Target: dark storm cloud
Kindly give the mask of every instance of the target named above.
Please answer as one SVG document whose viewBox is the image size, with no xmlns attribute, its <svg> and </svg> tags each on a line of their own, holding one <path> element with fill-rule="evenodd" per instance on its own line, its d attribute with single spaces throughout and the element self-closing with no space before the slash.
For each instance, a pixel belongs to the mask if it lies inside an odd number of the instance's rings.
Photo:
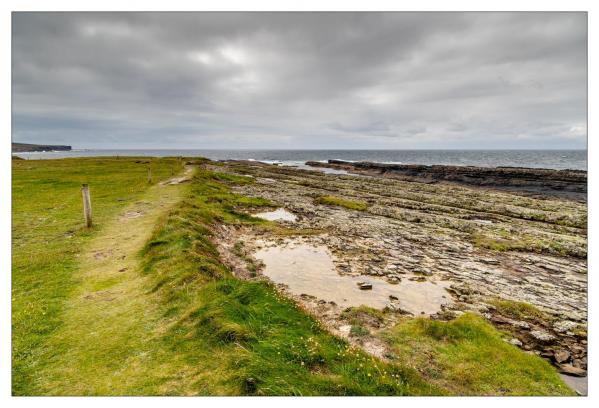
<svg viewBox="0 0 599 408">
<path fill-rule="evenodd" d="M 14 13 L 13 18 L 13 139 L 18 141 L 68 143 L 78 147 L 323 148 L 580 148 L 586 145 L 586 13 L 104 13 Z"/>
</svg>

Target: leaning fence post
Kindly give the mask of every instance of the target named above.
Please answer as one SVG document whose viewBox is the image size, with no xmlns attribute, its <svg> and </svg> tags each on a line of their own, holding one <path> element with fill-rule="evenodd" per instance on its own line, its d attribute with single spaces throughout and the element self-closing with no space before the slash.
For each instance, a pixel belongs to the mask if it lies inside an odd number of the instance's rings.
<svg viewBox="0 0 599 408">
<path fill-rule="evenodd" d="M 88 228 L 92 226 L 92 212 L 90 196 L 89 188 L 88 184 L 82 184 L 82 189 L 83 205 L 84 217 L 86 225 Z"/>
<path fill-rule="evenodd" d="M 152 182 L 152 178 L 151 167 L 148 167 L 148 183 L 151 184 Z"/>
</svg>

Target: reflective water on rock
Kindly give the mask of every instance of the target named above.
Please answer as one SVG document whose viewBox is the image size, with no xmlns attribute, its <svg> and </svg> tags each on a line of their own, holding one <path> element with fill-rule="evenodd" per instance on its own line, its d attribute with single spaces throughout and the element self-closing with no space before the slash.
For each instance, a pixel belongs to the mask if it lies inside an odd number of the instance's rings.
<svg viewBox="0 0 599 408">
<path fill-rule="evenodd" d="M 416 282 L 404 280 L 398 284 L 392 285 L 381 279 L 363 276 L 349 276 L 339 275 L 335 270 L 332 258 L 326 246 L 314 246 L 301 243 L 293 243 L 282 246 L 265 247 L 259 250 L 253 255 L 265 264 L 263 273 L 276 283 L 281 283 L 287 285 L 290 291 L 297 295 L 306 294 L 328 301 L 332 301 L 343 307 L 366 305 L 374 308 L 381 309 L 392 304 L 398 305 L 401 309 L 417 315 L 424 314 L 428 315 L 438 312 L 443 304 L 448 303 L 449 296 L 445 290 L 448 282 Z M 372 284 L 372 290 L 361 290 L 357 284 L 364 282 Z"/>
<path fill-rule="evenodd" d="M 493 221 L 489 220 L 478 219 L 474 219 L 473 221 L 482 224 L 489 225 L 493 224 Z"/>
<path fill-rule="evenodd" d="M 559 374 L 563 381 L 571 388 L 580 395 L 584 396 L 588 395 L 588 377 L 575 377 L 562 374 Z"/>
<path fill-rule="evenodd" d="M 271 221 L 289 221 L 294 222 L 298 218 L 292 213 L 283 208 L 278 209 L 273 211 L 257 213 L 252 216 L 256 217 Z"/>
<path fill-rule="evenodd" d="M 326 174 L 333 174 L 346 175 L 351 174 L 345 170 L 329 168 L 321 167 L 311 167 L 305 166 L 311 170 L 313 170 L 320 171 Z"/>
</svg>

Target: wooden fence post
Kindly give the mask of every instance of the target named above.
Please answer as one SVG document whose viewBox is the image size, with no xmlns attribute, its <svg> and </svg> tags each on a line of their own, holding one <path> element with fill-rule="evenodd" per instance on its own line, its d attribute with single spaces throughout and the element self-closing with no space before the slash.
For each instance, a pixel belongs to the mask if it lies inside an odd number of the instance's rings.
<svg viewBox="0 0 599 408">
<path fill-rule="evenodd" d="M 84 217 L 86 225 L 88 228 L 92 226 L 92 212 L 90 196 L 89 188 L 88 184 L 82 184 L 82 191 L 83 203 Z"/>
<path fill-rule="evenodd" d="M 152 178 L 151 167 L 148 167 L 148 183 L 151 184 L 152 182 Z"/>
</svg>

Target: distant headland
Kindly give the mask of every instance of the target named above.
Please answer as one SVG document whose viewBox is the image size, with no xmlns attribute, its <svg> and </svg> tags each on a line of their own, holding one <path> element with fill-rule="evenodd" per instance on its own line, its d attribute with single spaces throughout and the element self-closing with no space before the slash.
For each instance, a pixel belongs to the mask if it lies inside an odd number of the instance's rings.
<svg viewBox="0 0 599 408">
<path fill-rule="evenodd" d="M 32 152 L 55 151 L 68 151 L 72 150 L 72 147 L 67 145 L 45 145 L 22 143 L 12 143 L 12 152 Z"/>
</svg>

